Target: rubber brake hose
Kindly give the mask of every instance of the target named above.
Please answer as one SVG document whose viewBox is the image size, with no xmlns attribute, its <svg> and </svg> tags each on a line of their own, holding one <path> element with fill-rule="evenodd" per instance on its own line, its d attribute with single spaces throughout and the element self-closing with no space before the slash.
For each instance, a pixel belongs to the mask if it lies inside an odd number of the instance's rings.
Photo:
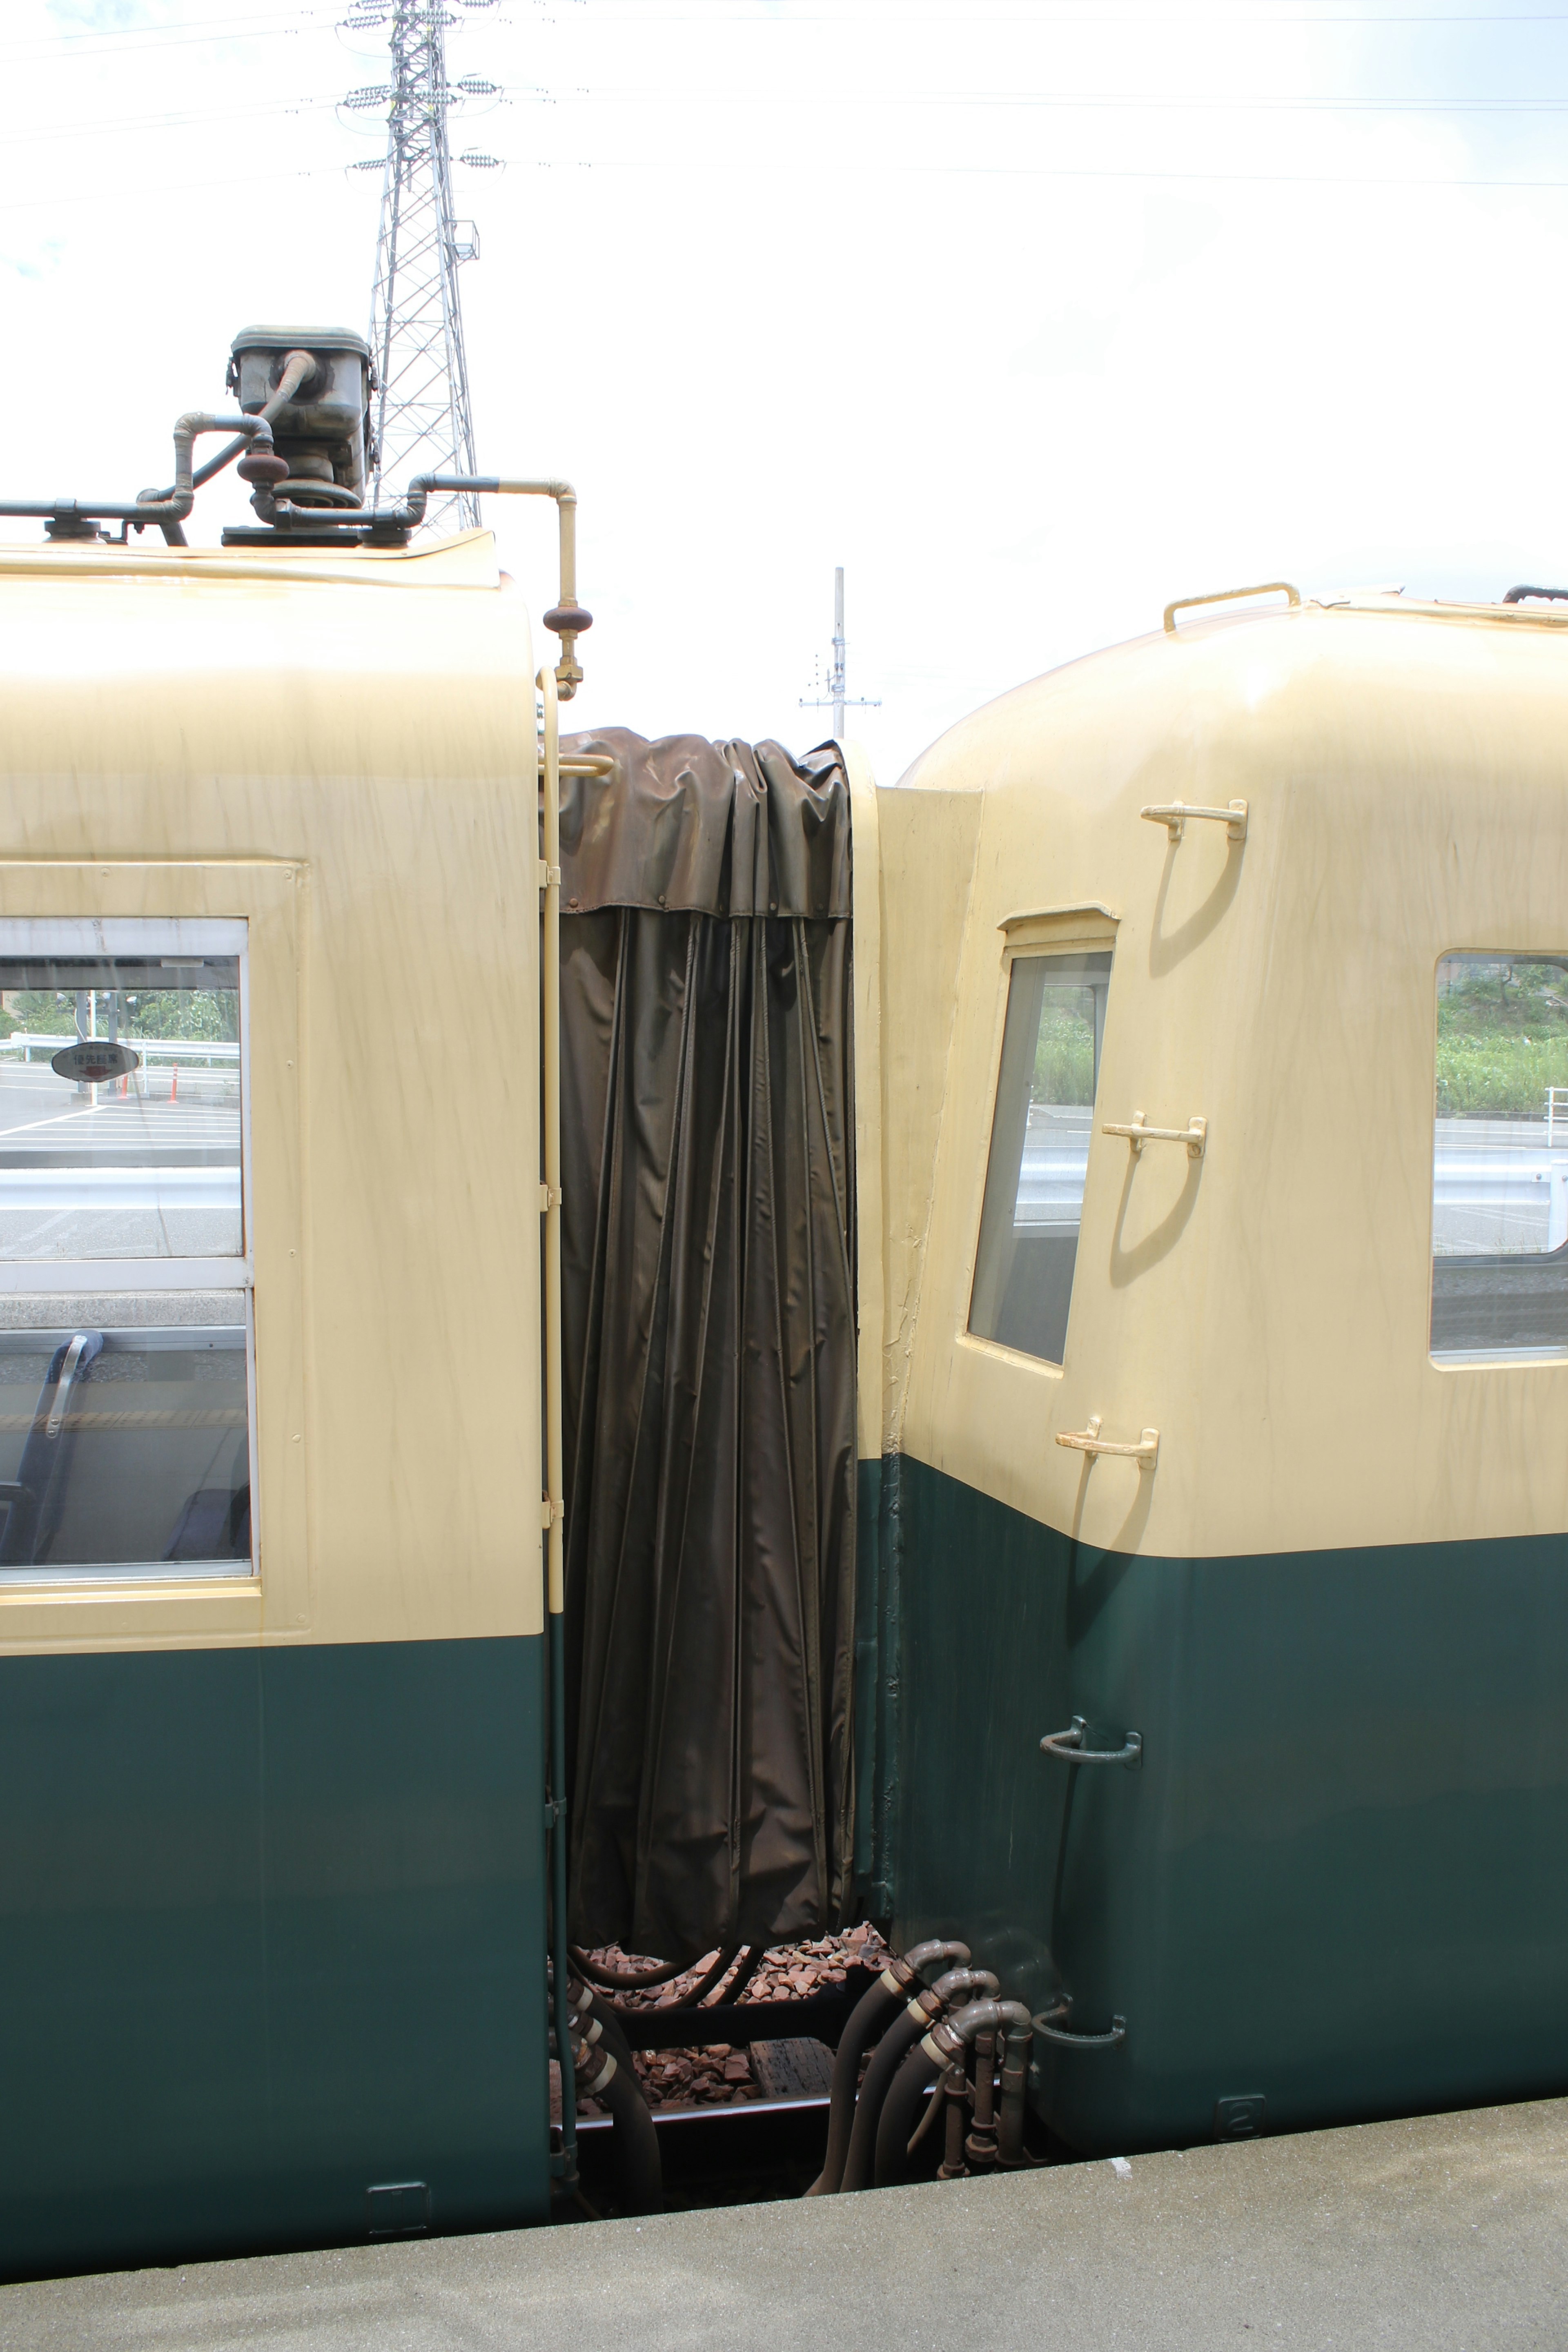
<svg viewBox="0 0 1568 2352">
<path fill-rule="evenodd" d="M 613 2137 L 623 2210 L 633 2216 L 661 2212 L 664 2209 L 661 2157 L 652 2114 L 634 2072 L 617 2065 L 609 2080 L 597 2094 L 608 2105 L 613 2119 Z"/>
<path fill-rule="evenodd" d="M 594 2043 L 573 2033 L 573 2057 L 579 2097 L 590 2096 L 603 2102 L 609 2109 L 619 2198 L 623 2210 L 632 2216 L 663 2211 L 662 2160 L 651 2113 L 634 2072 L 619 2065 L 602 2040 Z"/>
<path fill-rule="evenodd" d="M 866 2050 L 876 2041 L 900 2001 L 909 1998 L 920 1980 L 920 1970 L 942 1958 L 967 1964 L 971 1949 L 959 1942 L 933 1940 L 917 1945 L 906 1955 L 893 1959 L 858 2002 L 838 2038 L 831 2080 L 828 2139 L 822 2169 L 805 2195 L 815 2196 L 835 2193 L 839 2187 L 851 2135 L 860 2067 Z"/>
<path fill-rule="evenodd" d="M 868 2185 L 871 2179 L 881 2107 L 900 2066 L 910 2046 L 941 2019 L 943 2011 L 960 1995 L 983 1986 L 994 1992 L 998 1981 L 988 1972 L 959 1968 L 946 1973 L 934 1986 L 917 1994 L 886 2029 L 878 2044 L 857 2100 L 838 2193 L 851 2193 Z"/>
<path fill-rule="evenodd" d="M 908 2052 L 883 2102 L 877 2130 L 873 2179 L 876 2187 L 891 2185 L 904 2179 L 909 2144 L 916 2126 L 921 2103 L 928 2086 L 947 2070 L 948 2059 L 931 2054 L 927 2037 Z"/>
<path fill-rule="evenodd" d="M 603 1988 L 624 1990 L 654 1989 L 687 1972 L 687 1963 L 658 1963 L 645 1972 L 616 1969 L 594 1961 L 579 1946 L 568 1945 L 569 1956 L 579 1975 L 585 1981 Z"/>
</svg>

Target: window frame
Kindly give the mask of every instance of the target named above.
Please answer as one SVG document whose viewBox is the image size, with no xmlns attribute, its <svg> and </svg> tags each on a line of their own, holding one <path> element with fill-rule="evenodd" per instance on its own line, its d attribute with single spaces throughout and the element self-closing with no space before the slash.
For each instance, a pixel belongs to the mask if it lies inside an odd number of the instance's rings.
<svg viewBox="0 0 1568 2352">
<path fill-rule="evenodd" d="M 1439 1348 L 1434 1345 L 1436 1269 L 1441 1261 L 1436 1246 L 1436 1091 L 1438 1068 L 1441 978 L 1445 965 L 1452 961 L 1568 964 L 1568 951 L 1562 948 L 1528 949 L 1505 946 L 1448 944 L 1439 950 L 1433 961 L 1429 983 L 1429 1116 L 1425 1350 L 1428 1368 L 1443 1377 L 1489 1371 L 1527 1372 L 1562 1370 L 1568 1363 L 1568 1342 L 1511 1347 L 1495 1342 L 1477 1348 Z M 1521 1264 L 1539 1263 L 1552 1253 L 1549 1250 L 1441 1254 L 1450 1263 L 1468 1255 L 1517 1257 Z"/>
<path fill-rule="evenodd" d="M 1014 962 L 1033 957 L 1110 952 L 1112 960 L 1110 981 L 1114 982 L 1121 918 L 1100 901 L 1012 912 L 998 922 L 1001 944 L 986 1082 L 972 1171 L 971 1202 L 954 1333 L 955 1345 L 1055 1382 L 1070 1370 L 1075 1326 L 1082 1293 L 1076 1266 L 1059 1364 L 985 1337 L 968 1328 L 973 1294 Z M 1102 1139 L 1091 1123 L 1079 1240 L 1097 1168 L 1102 1163 Z M 1108 982 L 1105 1034 L 1095 1089 L 1103 1072 L 1105 1043 L 1110 1034 Z"/>
<path fill-rule="evenodd" d="M 256 1584 L 260 1577 L 258 1530 L 258 1464 L 253 1252 L 251 1242 L 251 1146 L 249 921 L 246 917 L 216 920 L 179 917 L 10 917 L 0 914 L 0 962 L 21 957 L 173 953 L 234 956 L 237 966 L 240 1170 L 240 1249 L 220 1256 L 159 1256 L 151 1258 L 7 1260 L 0 1256 L 0 1296 L 102 1297 L 114 1294 L 223 1292 L 240 1294 L 245 1339 L 247 1465 L 251 1502 L 249 1558 L 246 1561 L 63 1563 L 57 1567 L 0 1571 L 0 1590 L 45 1592 L 73 1584 L 102 1589 L 120 1585 Z M 115 1332 L 135 1328 L 108 1325 Z"/>
<path fill-rule="evenodd" d="M 0 917 L 50 924 L 73 918 L 105 925 L 121 919 L 244 921 L 247 925 L 247 1088 L 252 1120 L 244 1146 L 245 1241 L 250 1280 L 250 1408 L 257 1430 L 252 1494 L 252 1575 L 196 1580 L 85 1581 L 0 1590 L 0 1654 L 239 1643 L 309 1636 L 315 1612 L 315 1578 L 310 1539 L 311 1359 L 306 1313 L 308 1255 L 304 1209 L 307 1154 L 303 1060 L 311 867 L 303 858 L 217 856 L 203 858 L 0 859 Z M 238 1259 L 225 1259 L 222 1287 L 234 1287 Z"/>
</svg>

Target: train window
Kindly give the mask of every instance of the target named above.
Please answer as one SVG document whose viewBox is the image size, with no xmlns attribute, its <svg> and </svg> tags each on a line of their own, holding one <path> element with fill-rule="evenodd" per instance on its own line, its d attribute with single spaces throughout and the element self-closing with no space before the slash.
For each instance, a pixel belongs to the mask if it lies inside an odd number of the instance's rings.
<svg viewBox="0 0 1568 2352">
<path fill-rule="evenodd" d="M 1045 1361 L 1062 1362 L 1089 1154 L 1111 961 L 1108 952 L 1016 956 L 1012 965 L 969 1323 L 971 1332 Z"/>
<path fill-rule="evenodd" d="M 252 1322 L 244 1192 L 247 1134 L 246 929 L 244 922 L 0 921 L 0 1584 L 252 1574 Z"/>
<path fill-rule="evenodd" d="M 1438 964 L 1433 1176 L 1433 1247 L 1430 1344 L 1434 1356 L 1452 1360 L 1563 1356 L 1568 1352 L 1568 954 L 1465 953 L 1445 956 Z"/>
</svg>

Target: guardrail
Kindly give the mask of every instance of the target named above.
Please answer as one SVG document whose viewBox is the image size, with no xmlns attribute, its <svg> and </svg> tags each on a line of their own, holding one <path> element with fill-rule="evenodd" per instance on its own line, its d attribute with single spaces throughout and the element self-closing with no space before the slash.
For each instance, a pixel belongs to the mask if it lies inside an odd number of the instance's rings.
<svg viewBox="0 0 1568 2352">
<path fill-rule="evenodd" d="M 239 1051 L 238 1042 L 173 1040 L 140 1037 L 125 1033 L 117 1041 L 141 1055 L 144 1065 L 153 1062 L 197 1062 L 237 1068 Z M 58 1034 L 17 1031 L 0 1040 L 0 1055 L 18 1054 L 24 1066 L 30 1065 L 34 1051 L 47 1055 L 81 1042 L 75 1033 Z"/>
</svg>

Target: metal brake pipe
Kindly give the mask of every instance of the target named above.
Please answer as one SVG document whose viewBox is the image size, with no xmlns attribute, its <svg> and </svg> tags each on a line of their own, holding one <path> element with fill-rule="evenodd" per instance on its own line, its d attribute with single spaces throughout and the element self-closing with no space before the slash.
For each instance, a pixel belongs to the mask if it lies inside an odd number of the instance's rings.
<svg viewBox="0 0 1568 2352">
<path fill-rule="evenodd" d="M 554 674 L 561 700 L 571 699 L 584 676 L 575 657 L 575 639 L 592 626 L 593 615 L 577 603 L 575 523 L 577 499 L 573 484 L 557 478 L 525 478 L 431 472 L 414 477 L 401 504 L 387 508 L 327 513 L 277 498 L 255 501 L 264 520 L 311 525 L 336 524 L 347 530 L 366 530 L 379 526 L 411 531 L 422 525 L 431 492 L 550 497 L 557 502 L 559 520 L 560 602 L 542 616 L 544 625 L 562 639 L 562 657 Z"/>
<path fill-rule="evenodd" d="M 913 1947 L 907 1954 L 892 1958 L 850 2014 L 837 2042 L 831 2081 L 828 2138 L 822 2170 L 805 2195 L 816 2196 L 837 2192 L 852 2132 L 861 2061 L 867 2049 L 876 2041 L 897 2007 L 920 1982 L 920 1972 L 939 1959 L 951 1959 L 963 1965 L 971 1959 L 970 1948 L 959 1941 L 929 1940 Z"/>
<path fill-rule="evenodd" d="M 1002 2162 L 1013 2168 L 1022 2164 L 1023 2095 L 1034 2021 L 1025 2003 L 991 1998 L 971 2002 L 955 2015 L 938 2020 L 917 2047 L 910 2049 L 885 2097 L 877 2129 L 874 2181 L 880 2187 L 901 2179 L 913 2119 L 927 2085 L 963 2057 L 978 2037 L 1008 2028 L 1009 2062 L 1005 2073 L 1014 2079 L 1005 2085 Z"/>
<path fill-rule="evenodd" d="M 62 499 L 48 501 L 0 501 L 0 516 L 87 521 L 117 520 L 142 526 L 156 523 L 174 545 L 185 543 L 179 527 L 194 505 L 195 488 L 192 471 L 192 446 L 198 436 L 214 432 L 236 432 L 260 449 L 272 452 L 271 424 L 262 417 L 224 416 L 204 412 L 188 412 L 177 420 L 174 430 L 175 482 L 169 493 L 142 497 L 131 504 Z"/>
<path fill-rule="evenodd" d="M 542 496 L 556 500 L 559 520 L 559 603 L 542 616 L 543 625 L 562 639 L 562 657 L 555 673 L 561 700 L 572 699 L 584 674 L 575 658 L 575 638 L 592 626 L 592 615 L 577 603 L 575 524 L 577 499 L 574 486 L 563 479 L 428 474 L 414 478 L 406 499 L 411 529 L 423 520 L 427 496 L 432 490 L 479 495 Z"/>
<path fill-rule="evenodd" d="M 545 1586 L 549 1685 L 549 1791 L 550 1934 L 557 2041 L 563 2045 L 568 2032 L 568 1891 L 564 1624 L 564 1555 L 563 1391 L 562 1322 L 559 714 L 554 677 L 542 667 L 534 679 L 543 705 L 538 777 L 542 797 L 541 986 L 542 1107 L 545 1441 L 543 1519 L 546 1534 Z M 562 2180 L 568 2194 L 579 2187 L 574 2085 L 562 2067 Z"/>
<path fill-rule="evenodd" d="M 962 1968 L 948 1971 L 931 1988 L 922 1988 L 887 2028 L 879 2043 L 859 2092 L 837 2193 L 851 2193 L 870 2184 L 883 2104 L 906 2054 L 926 2029 L 941 2022 L 944 2012 L 960 1996 L 983 1987 L 994 1994 L 999 1989 L 996 1978 L 988 1971 Z"/>
</svg>

